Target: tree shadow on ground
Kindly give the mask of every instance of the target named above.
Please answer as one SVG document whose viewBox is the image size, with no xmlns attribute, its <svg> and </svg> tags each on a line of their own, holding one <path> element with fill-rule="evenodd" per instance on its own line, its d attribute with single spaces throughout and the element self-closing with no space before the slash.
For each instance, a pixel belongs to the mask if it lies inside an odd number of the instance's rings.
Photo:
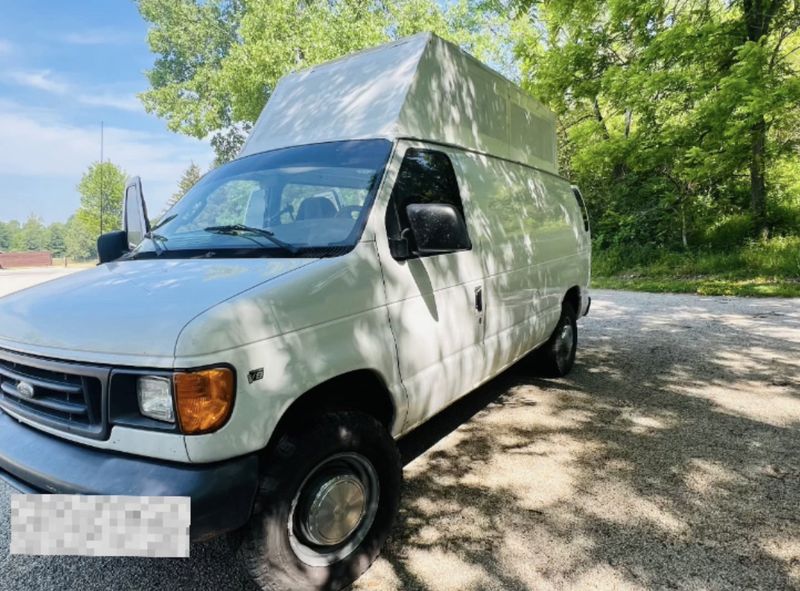
<svg viewBox="0 0 800 591">
<path fill-rule="evenodd" d="M 586 319 L 580 363 L 568 380 L 536 379 L 524 362 L 456 404 L 400 442 L 407 460 L 405 498 L 399 522 L 383 558 L 355 587 L 359 589 L 461 589 L 650 588 L 716 589 L 745 588 L 779 589 L 800 587 L 800 461 L 796 452 L 800 444 L 800 316 L 791 303 L 754 304 L 717 299 L 697 300 L 643 316 L 641 310 L 615 301 L 597 301 L 596 318 Z"/>
</svg>

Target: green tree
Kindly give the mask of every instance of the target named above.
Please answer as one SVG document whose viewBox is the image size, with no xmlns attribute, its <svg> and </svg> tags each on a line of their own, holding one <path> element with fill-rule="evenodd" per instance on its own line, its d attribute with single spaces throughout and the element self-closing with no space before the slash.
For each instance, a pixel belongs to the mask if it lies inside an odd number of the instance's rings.
<svg viewBox="0 0 800 591">
<path fill-rule="evenodd" d="M 64 229 L 64 239 L 66 250 L 66 255 L 75 260 L 88 260 L 96 257 L 96 247 L 97 233 L 92 229 L 86 226 L 76 213 L 68 219 Z"/>
<path fill-rule="evenodd" d="M 521 59 L 524 85 L 559 112 L 563 169 L 590 190 L 597 239 L 601 245 L 622 244 L 687 245 L 704 239 L 703 231 L 720 218 L 749 210 L 756 227 L 764 228 L 766 206 L 765 179 L 771 160 L 776 164 L 798 146 L 797 103 L 800 99 L 797 68 L 790 58 L 797 45 L 797 5 L 779 1 L 758 3 L 762 10 L 775 11 L 771 31 L 763 28 L 754 41 L 747 12 L 754 9 L 749 2 L 644 0 L 640 2 L 616 0 L 600 3 L 587 0 L 547 0 L 526 7 L 528 16 L 515 28 L 516 55 Z"/>
<path fill-rule="evenodd" d="M 19 224 L 16 220 L 8 222 L 0 222 L 0 252 L 7 252 L 11 250 L 13 245 L 16 241 L 16 236 L 19 231 Z"/>
<path fill-rule="evenodd" d="M 199 167 L 193 162 L 191 162 L 188 168 L 184 171 L 178 184 L 178 190 L 170 197 L 164 209 L 167 210 L 171 208 L 182 199 L 185 194 L 198 182 L 203 175 Z"/>
<path fill-rule="evenodd" d="M 82 177 L 77 189 L 81 196 L 81 203 L 76 215 L 85 230 L 95 237 L 101 235 L 101 217 L 102 219 L 102 233 L 120 229 L 121 225 L 122 204 L 126 178 L 126 173 L 118 166 L 110 162 L 103 163 L 93 163 Z"/>
<path fill-rule="evenodd" d="M 767 170 L 770 164 L 782 151 L 779 146 L 770 146 L 770 132 L 773 126 L 780 126 L 793 110 L 796 114 L 800 93 L 800 68 L 790 59 L 800 43 L 796 34 L 800 25 L 800 0 L 739 0 L 733 3 L 742 43 L 734 48 L 733 62 L 720 87 L 720 103 L 733 109 L 734 118 L 726 117 L 725 139 L 743 133 L 749 140 L 748 166 L 750 175 L 750 209 L 759 230 L 764 236 L 768 231 L 767 206 Z M 795 147 L 799 142 L 796 136 L 791 143 Z M 785 49 L 786 42 L 795 46 L 791 49 Z"/>
<path fill-rule="evenodd" d="M 64 223 L 52 223 L 47 229 L 48 234 L 47 245 L 47 250 L 51 252 L 54 257 L 64 257 L 66 254 L 66 245 L 65 238 L 66 228 Z"/>
<path fill-rule="evenodd" d="M 507 54 L 498 45 L 502 37 L 495 33 L 508 23 L 503 11 L 490 10 L 487 3 L 481 13 L 486 18 L 476 18 L 478 0 L 461 0 L 444 5 L 433 0 L 390 0 L 382 3 L 365 0 L 207 0 L 138 0 L 139 11 L 151 25 L 148 37 L 150 48 L 157 57 L 148 75 L 151 88 L 140 96 L 147 111 L 165 118 L 170 129 L 199 138 L 210 137 L 219 162 L 227 161 L 235 155 L 278 81 L 285 74 L 399 37 L 425 30 L 431 30 L 471 50 L 479 57 L 499 64 L 506 63 Z"/>
<path fill-rule="evenodd" d="M 42 251 L 46 250 L 48 241 L 48 233 L 46 227 L 38 216 L 31 214 L 21 229 L 22 246 L 21 250 L 30 251 Z"/>
</svg>

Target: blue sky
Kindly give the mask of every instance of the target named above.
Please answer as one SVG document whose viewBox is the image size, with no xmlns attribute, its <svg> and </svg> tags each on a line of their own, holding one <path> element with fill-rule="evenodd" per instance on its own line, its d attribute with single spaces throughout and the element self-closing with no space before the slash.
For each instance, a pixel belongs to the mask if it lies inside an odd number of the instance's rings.
<svg viewBox="0 0 800 591">
<path fill-rule="evenodd" d="M 45 0 L 22 2 L 0 0 L 0 220 L 23 219 L 34 213 L 46 222 L 65 221 L 80 204 L 76 186 L 88 166 L 99 159 L 100 120 L 105 122 L 105 158 L 121 166 L 128 174 L 141 176 L 150 211 L 158 212 L 174 189 L 181 174 L 192 160 L 205 170 L 214 157 L 208 143 L 172 133 L 161 119 L 146 113 L 135 95 L 148 88 L 144 73 L 154 62 L 146 43 L 147 24 L 141 18 L 132 0 L 84 0 L 72 2 Z"/>
</svg>

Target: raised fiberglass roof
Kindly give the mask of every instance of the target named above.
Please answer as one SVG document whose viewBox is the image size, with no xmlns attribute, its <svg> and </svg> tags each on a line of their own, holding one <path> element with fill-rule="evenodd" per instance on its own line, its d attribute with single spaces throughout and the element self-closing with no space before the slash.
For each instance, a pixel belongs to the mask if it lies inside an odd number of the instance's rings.
<svg viewBox="0 0 800 591">
<path fill-rule="evenodd" d="M 423 33 L 286 76 L 279 82 L 242 150 L 240 156 L 288 146 L 351 139 L 378 138 L 408 138 L 450 144 L 527 164 L 557 174 L 556 123 L 552 113 L 512 83 L 455 46 L 430 33 Z"/>
</svg>

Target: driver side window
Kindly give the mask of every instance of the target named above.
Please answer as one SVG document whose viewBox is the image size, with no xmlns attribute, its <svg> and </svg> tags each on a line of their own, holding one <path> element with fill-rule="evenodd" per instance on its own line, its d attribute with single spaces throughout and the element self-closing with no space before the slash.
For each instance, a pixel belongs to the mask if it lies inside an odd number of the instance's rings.
<svg viewBox="0 0 800 591">
<path fill-rule="evenodd" d="M 399 239 L 403 231 L 410 227 L 406 207 L 411 204 L 451 204 L 464 217 L 463 206 L 455 173 L 449 157 L 443 152 L 434 150 L 410 148 L 406 152 L 393 188 L 387 213 L 386 226 L 389 239 Z"/>
</svg>

